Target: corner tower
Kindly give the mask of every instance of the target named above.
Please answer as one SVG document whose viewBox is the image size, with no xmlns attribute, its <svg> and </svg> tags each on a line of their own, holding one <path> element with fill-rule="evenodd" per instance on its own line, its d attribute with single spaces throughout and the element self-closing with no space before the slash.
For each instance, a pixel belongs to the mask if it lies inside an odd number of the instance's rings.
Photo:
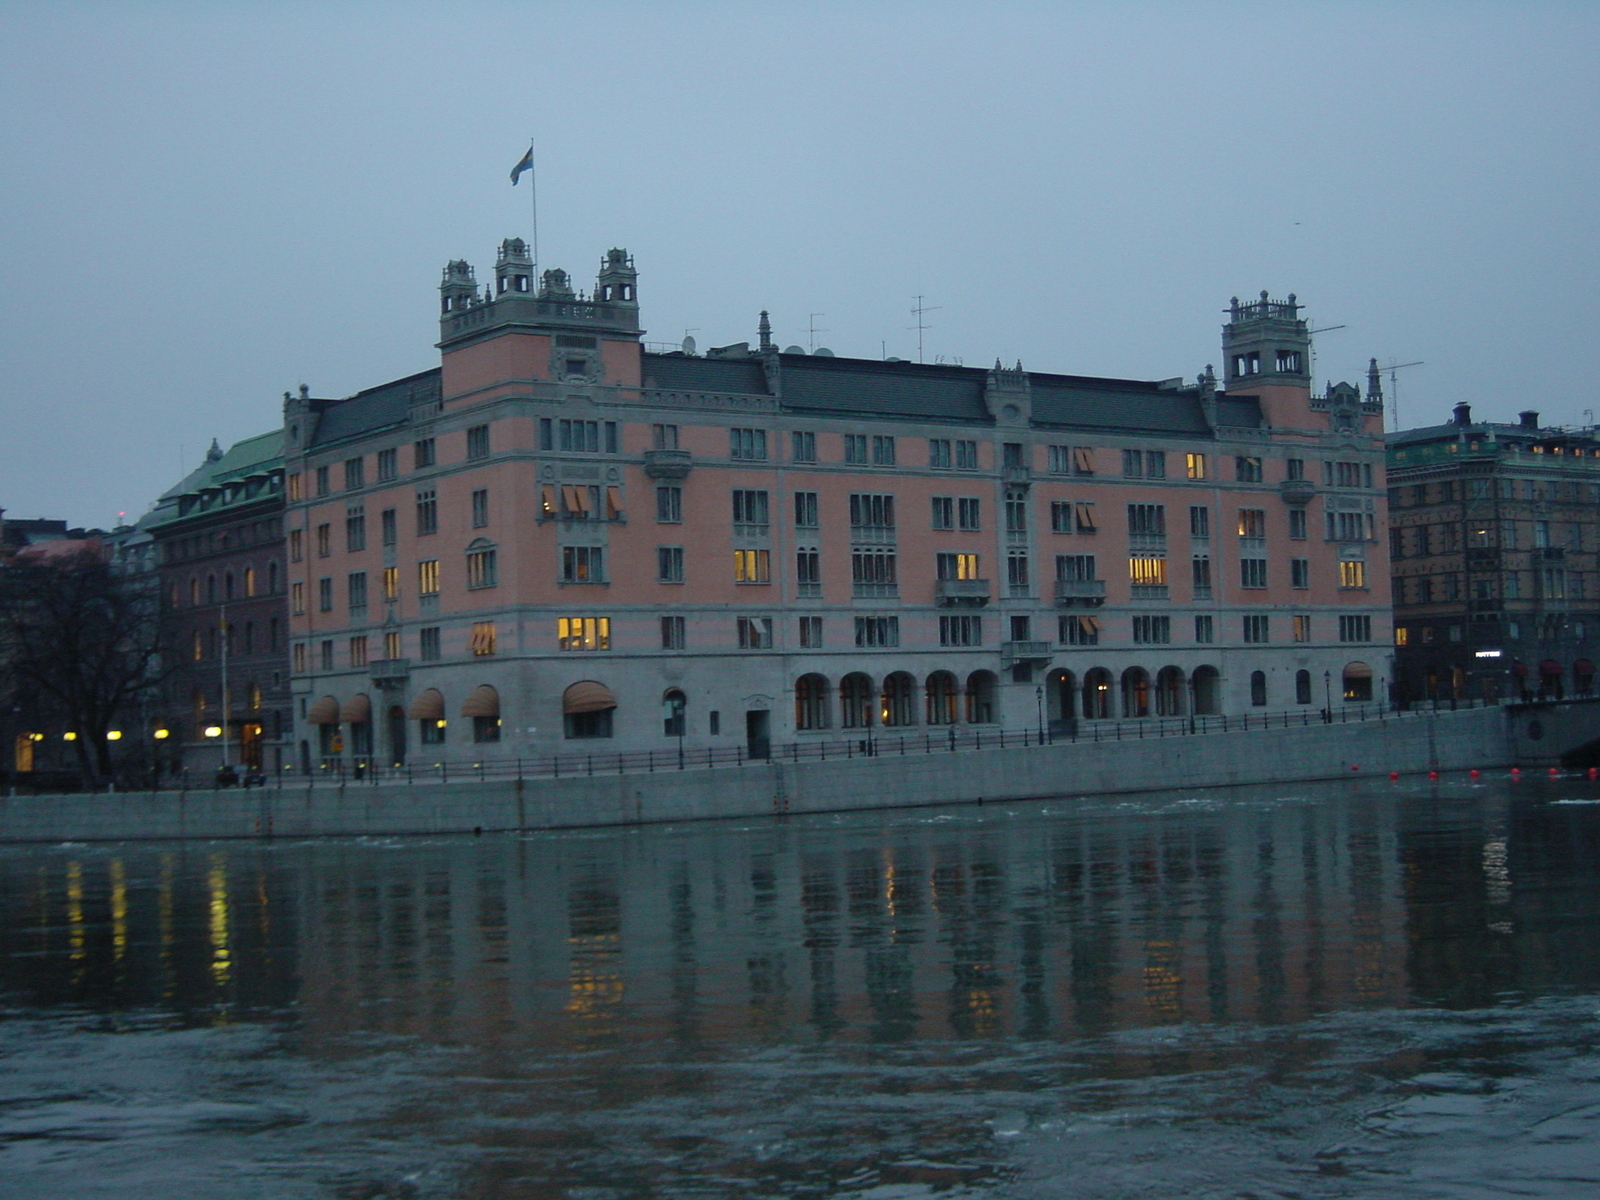
<svg viewBox="0 0 1600 1200">
<path fill-rule="evenodd" d="M 1268 292 L 1262 291 L 1257 302 L 1242 302 L 1234 296 L 1229 309 L 1230 320 L 1223 328 L 1223 342 L 1226 389 L 1235 392 L 1264 385 L 1287 386 L 1310 390 L 1310 333 L 1307 322 L 1299 317 L 1299 306 L 1292 292 L 1285 301 L 1270 300 Z"/>
</svg>

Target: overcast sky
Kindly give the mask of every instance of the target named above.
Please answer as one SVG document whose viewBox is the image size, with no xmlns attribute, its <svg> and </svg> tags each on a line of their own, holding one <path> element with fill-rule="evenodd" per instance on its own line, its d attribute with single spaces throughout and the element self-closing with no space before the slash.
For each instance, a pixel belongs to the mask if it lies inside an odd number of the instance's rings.
<svg viewBox="0 0 1600 1200">
<path fill-rule="evenodd" d="M 1487 420 L 1535 407 L 1549 423 L 1593 424 L 1600 367 L 1600 241 L 1594 226 L 1600 186 L 1600 4 L 1267 3 L 700 4 L 0 3 L 0 507 L 92 525 L 140 514 L 218 439 L 224 444 L 276 426 L 284 389 L 337 397 L 437 364 L 437 282 L 445 260 L 464 256 L 488 280 L 500 238 L 531 235 L 528 180 L 513 189 L 507 175 L 531 139 L 537 142 L 540 266 L 564 266 L 585 289 L 608 246 L 635 254 L 648 340 L 716 345 L 755 339 L 758 309 L 770 309 L 779 344 L 823 344 L 842 355 L 916 357 L 914 296 L 928 306 L 925 354 L 982 366 L 998 357 L 1036 370 L 1160 379 L 1220 364 L 1219 327 L 1229 296 L 1296 292 L 1317 328 L 1317 380 L 1363 379 L 1366 360 L 1424 363 L 1398 372 L 1401 424 L 1438 424 L 1461 399 Z"/>
</svg>

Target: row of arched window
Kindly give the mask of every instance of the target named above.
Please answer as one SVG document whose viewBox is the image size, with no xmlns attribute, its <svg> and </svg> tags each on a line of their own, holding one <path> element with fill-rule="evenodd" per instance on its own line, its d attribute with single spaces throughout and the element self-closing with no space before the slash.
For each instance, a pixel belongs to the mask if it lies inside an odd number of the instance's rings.
<svg viewBox="0 0 1600 1200">
<path fill-rule="evenodd" d="M 191 576 L 188 582 L 188 605 L 195 606 L 276 594 L 280 589 L 280 569 L 277 561 L 268 561 L 264 579 L 255 566 L 246 566 L 237 574 L 233 571 L 225 571 L 222 575 L 208 574 L 203 580 L 198 576 Z M 179 604 L 178 585 L 173 582 L 168 600 L 174 608 Z"/>
</svg>

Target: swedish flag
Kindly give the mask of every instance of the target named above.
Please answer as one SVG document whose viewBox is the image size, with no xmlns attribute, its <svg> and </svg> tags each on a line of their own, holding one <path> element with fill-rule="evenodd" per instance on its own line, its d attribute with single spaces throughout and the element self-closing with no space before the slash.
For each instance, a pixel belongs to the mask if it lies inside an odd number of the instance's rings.
<svg viewBox="0 0 1600 1200">
<path fill-rule="evenodd" d="M 525 153 L 510 173 L 510 179 L 513 185 L 517 184 L 522 173 L 533 169 L 533 151 L 531 145 L 529 150 Z"/>
</svg>

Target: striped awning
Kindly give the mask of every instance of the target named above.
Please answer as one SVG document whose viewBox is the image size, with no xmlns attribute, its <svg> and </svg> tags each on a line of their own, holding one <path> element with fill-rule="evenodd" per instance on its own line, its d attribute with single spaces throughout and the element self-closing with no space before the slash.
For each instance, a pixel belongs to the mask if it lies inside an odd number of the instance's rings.
<svg viewBox="0 0 1600 1200">
<path fill-rule="evenodd" d="M 500 713 L 499 697 L 495 688 L 485 684 L 478 687 L 468 696 L 462 707 L 462 717 L 499 717 Z"/>
<path fill-rule="evenodd" d="M 567 688 L 563 695 L 563 713 L 570 714 L 597 711 L 614 708 L 618 705 L 614 696 L 606 686 L 594 681 L 582 681 Z"/>
<path fill-rule="evenodd" d="M 411 719 L 438 721 L 445 719 L 445 709 L 442 694 L 436 689 L 431 688 L 422 692 L 412 701 L 408 714 Z"/>
<path fill-rule="evenodd" d="M 307 715 L 308 723 L 319 725 L 338 725 L 340 721 L 340 706 L 337 700 L 331 696 L 324 696 L 312 705 Z"/>
<path fill-rule="evenodd" d="M 372 709 L 369 697 L 365 694 L 356 694 L 345 701 L 339 712 L 339 720 L 344 723 L 353 723 L 370 724 L 372 717 Z"/>
</svg>

